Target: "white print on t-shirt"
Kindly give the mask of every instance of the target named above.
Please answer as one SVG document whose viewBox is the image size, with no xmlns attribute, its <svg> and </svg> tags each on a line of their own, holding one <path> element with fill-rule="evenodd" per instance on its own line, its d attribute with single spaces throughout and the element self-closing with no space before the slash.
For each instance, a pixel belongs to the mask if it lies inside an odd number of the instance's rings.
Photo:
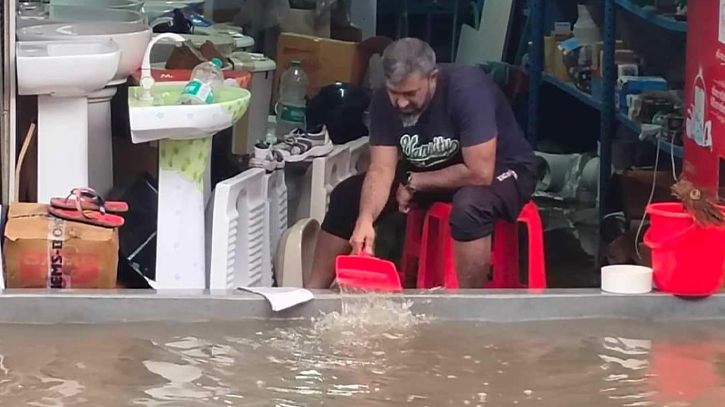
<svg viewBox="0 0 725 407">
<path fill-rule="evenodd" d="M 432 141 L 426 144 L 419 145 L 419 135 L 414 135 L 404 134 L 400 140 L 401 149 L 403 154 L 410 163 L 418 167 L 424 168 L 434 166 L 445 162 L 452 158 L 460 150 L 460 144 L 458 140 L 439 136 L 434 137 Z"/>
<path fill-rule="evenodd" d="M 516 181 L 518 178 L 518 176 L 516 172 L 512 170 L 508 170 L 497 177 L 498 182 L 502 182 L 511 177 L 513 177 Z"/>
</svg>

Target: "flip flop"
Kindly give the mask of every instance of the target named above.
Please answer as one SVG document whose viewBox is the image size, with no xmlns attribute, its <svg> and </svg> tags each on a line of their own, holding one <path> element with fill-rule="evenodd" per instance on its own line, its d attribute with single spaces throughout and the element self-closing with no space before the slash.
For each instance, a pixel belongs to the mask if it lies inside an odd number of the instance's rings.
<svg viewBox="0 0 725 407">
<path fill-rule="evenodd" d="M 70 210 L 57 208 L 50 206 L 47 211 L 52 215 L 61 219 L 98 226 L 110 228 L 117 228 L 123 226 L 125 221 L 123 217 L 117 215 L 86 210 L 87 211 Z"/>
<path fill-rule="evenodd" d="M 50 203 L 52 207 L 71 210 L 84 210 L 99 211 L 102 213 L 110 212 L 111 213 L 120 213 L 127 212 L 129 209 L 127 202 L 115 201 L 107 201 L 94 190 L 89 188 L 74 188 L 66 198 L 52 198 Z"/>
</svg>

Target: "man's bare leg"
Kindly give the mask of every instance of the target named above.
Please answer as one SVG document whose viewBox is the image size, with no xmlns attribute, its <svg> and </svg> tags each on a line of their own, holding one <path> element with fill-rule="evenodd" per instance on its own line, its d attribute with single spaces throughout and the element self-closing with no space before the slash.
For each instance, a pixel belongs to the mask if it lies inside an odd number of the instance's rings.
<svg viewBox="0 0 725 407">
<path fill-rule="evenodd" d="M 303 276 L 304 286 L 309 289 L 329 289 L 334 280 L 335 276 L 334 264 L 337 256 L 350 253 L 351 248 L 348 241 L 321 230 L 319 234 L 315 251 L 313 265 L 309 275 Z"/>
<path fill-rule="evenodd" d="M 456 264 L 459 283 L 459 288 L 482 288 L 486 282 L 488 277 L 490 265 L 491 243 L 491 236 L 490 236 L 467 242 L 454 241 L 454 245 L 456 258 Z"/>
</svg>

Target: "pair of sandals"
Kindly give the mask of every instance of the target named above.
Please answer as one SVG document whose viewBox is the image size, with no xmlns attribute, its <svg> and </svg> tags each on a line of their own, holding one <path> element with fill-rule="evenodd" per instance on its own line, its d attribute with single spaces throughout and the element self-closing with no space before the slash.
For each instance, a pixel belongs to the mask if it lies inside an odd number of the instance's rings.
<svg viewBox="0 0 725 407">
<path fill-rule="evenodd" d="M 123 226 L 124 222 L 124 218 L 116 214 L 127 212 L 129 209 L 127 202 L 113 201 L 107 201 L 93 189 L 87 188 L 74 188 L 66 198 L 52 198 L 48 212 L 52 215 L 61 219 L 110 228 L 117 228 Z"/>
</svg>

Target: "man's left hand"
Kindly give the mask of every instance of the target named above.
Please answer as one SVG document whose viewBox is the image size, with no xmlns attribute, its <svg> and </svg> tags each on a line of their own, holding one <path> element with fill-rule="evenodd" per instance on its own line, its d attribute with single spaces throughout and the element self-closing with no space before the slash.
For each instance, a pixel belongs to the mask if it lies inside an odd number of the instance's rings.
<svg viewBox="0 0 725 407">
<path fill-rule="evenodd" d="M 396 194 L 396 198 L 400 212 L 405 213 L 409 211 L 412 201 L 413 195 L 406 187 L 399 183 Z"/>
</svg>

